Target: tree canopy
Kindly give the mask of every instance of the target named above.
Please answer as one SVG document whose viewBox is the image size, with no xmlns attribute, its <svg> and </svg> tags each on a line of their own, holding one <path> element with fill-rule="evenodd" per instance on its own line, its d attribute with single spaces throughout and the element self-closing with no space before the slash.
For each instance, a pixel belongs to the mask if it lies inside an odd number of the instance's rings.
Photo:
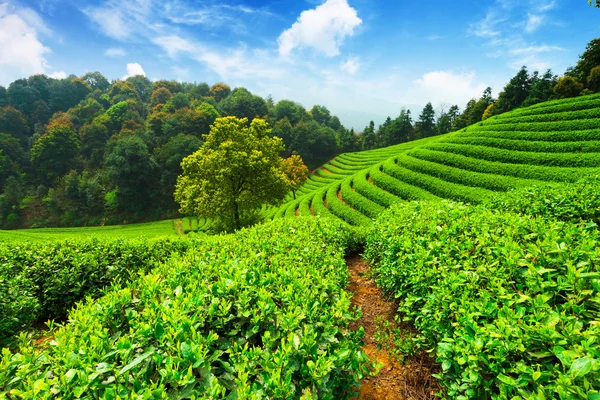
<svg viewBox="0 0 600 400">
<path fill-rule="evenodd" d="M 177 179 L 175 198 L 180 205 L 180 211 L 185 214 L 217 218 L 227 230 L 238 230 L 243 224 L 242 218 L 267 202 L 271 203 L 280 201 L 288 191 L 288 180 L 282 168 L 283 161 L 279 154 L 285 149 L 281 138 L 271 137 L 271 130 L 266 121 L 256 118 L 248 125 L 248 119 L 230 116 L 216 120 L 200 149 L 182 161 L 183 174 Z"/>
</svg>

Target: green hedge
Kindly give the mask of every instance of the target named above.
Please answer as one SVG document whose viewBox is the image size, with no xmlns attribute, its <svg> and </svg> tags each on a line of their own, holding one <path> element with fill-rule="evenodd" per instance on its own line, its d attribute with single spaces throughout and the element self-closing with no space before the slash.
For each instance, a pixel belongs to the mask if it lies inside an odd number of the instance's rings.
<svg viewBox="0 0 600 400">
<path fill-rule="evenodd" d="M 581 130 L 588 130 L 600 128 L 600 119 L 596 118 L 597 119 L 588 119 L 567 121 L 545 122 L 518 123 L 496 124 L 487 124 L 483 122 L 479 124 L 471 126 L 465 129 L 469 132 L 473 131 L 477 132 L 494 131 L 562 131 L 567 132 Z"/>
<path fill-rule="evenodd" d="M 77 302 L 88 296 L 96 297 L 116 279 L 126 282 L 136 277 L 138 273 L 148 272 L 159 263 L 168 260 L 172 255 L 184 253 L 190 246 L 189 240 L 164 238 L 148 240 L 119 240 L 93 239 L 71 240 L 58 242 L 25 244 L 0 244 L 0 303 L 3 311 L 0 315 L 0 344 L 7 344 L 15 334 L 21 330 L 31 328 L 33 323 L 54 319 L 64 319 L 68 310 Z"/>
<path fill-rule="evenodd" d="M 573 111 L 593 108 L 600 107 L 600 96 L 598 95 L 581 97 L 557 100 L 540 103 L 529 107 L 516 109 L 508 113 L 501 114 L 493 118 L 498 119 L 510 118 L 514 115 L 524 116 L 545 113 L 552 113 L 568 111 Z"/>
<path fill-rule="evenodd" d="M 343 202 L 338 197 L 338 193 L 341 183 L 330 187 L 327 192 L 326 197 L 328 208 L 330 212 L 351 225 L 357 226 L 370 224 L 372 220 Z"/>
<path fill-rule="evenodd" d="M 298 209 L 299 215 L 300 216 L 311 216 L 312 214 L 310 210 L 311 203 L 312 199 L 312 196 L 308 195 L 304 196 L 300 202 Z"/>
<path fill-rule="evenodd" d="M 565 168 L 541 166 L 521 164 L 510 164 L 499 162 L 487 161 L 458 154 L 444 152 L 425 149 L 414 149 L 412 155 L 421 159 L 443 164 L 465 170 L 486 173 L 518 177 L 518 178 L 545 181 L 568 182 L 574 182 L 589 174 L 597 173 L 599 169 L 573 168 Z"/>
<path fill-rule="evenodd" d="M 574 109 L 557 112 L 548 113 L 547 111 L 523 115 L 524 114 L 504 114 L 504 118 L 492 118 L 485 121 L 485 126 L 500 124 L 524 123 L 535 122 L 567 121 L 587 119 L 593 119 L 600 118 L 600 102 L 596 102 L 596 106 L 594 108 L 584 109 Z"/>
<path fill-rule="evenodd" d="M 517 178 L 494 174 L 489 174 L 470 171 L 441 164 L 417 158 L 419 153 L 415 153 L 413 158 L 410 153 L 397 158 L 398 165 L 409 170 L 425 174 L 439 178 L 445 181 L 472 187 L 479 187 L 494 191 L 506 191 L 520 185 L 531 184 L 531 182 L 524 181 Z"/>
<path fill-rule="evenodd" d="M 124 289 L 114 289 L 96 301 L 89 301 L 71 312 L 69 324 L 53 332 L 49 345 L 36 348 L 24 342 L 15 354 L 4 349 L 0 363 L 0 392 L 9 394 L 10 398 L 63 399 L 84 398 L 127 399 L 207 398 L 252 399 L 265 398 L 342 399 L 350 397 L 367 369 L 367 360 L 362 350 L 362 330 L 351 332 L 349 326 L 357 317 L 347 291 L 348 273 L 344 258 L 345 250 L 355 243 L 343 223 L 317 218 L 296 218 L 280 220 L 228 236 L 213 237 L 179 260 L 173 261 L 134 281 Z"/>
<path fill-rule="evenodd" d="M 430 200 L 439 199 L 439 197 L 427 191 L 397 179 L 384 172 L 382 164 L 380 164 L 373 167 L 369 172 L 370 178 L 374 184 L 383 190 L 393 194 L 403 200 Z"/>
<path fill-rule="evenodd" d="M 399 302 L 398 314 L 413 323 L 420 333 L 411 340 L 414 346 L 434 350 L 442 370 L 438 376 L 449 398 L 468 398 L 595 399 L 600 395 L 600 272 L 600 234 L 596 229 L 585 224 L 576 225 L 539 217 L 521 216 L 511 213 L 495 213 L 484 209 L 442 202 L 410 204 L 392 208 L 378 219 L 367 239 L 366 256 L 372 264 L 377 283 Z"/>
<path fill-rule="evenodd" d="M 384 172 L 397 179 L 415 186 L 419 187 L 424 190 L 437 196 L 444 198 L 472 203 L 478 203 L 496 194 L 492 191 L 481 188 L 475 188 L 454 183 L 429 175 L 409 170 L 394 163 L 395 159 L 391 159 L 383 163 Z"/>
<path fill-rule="evenodd" d="M 463 144 L 443 143 L 438 143 L 427 146 L 427 149 L 457 154 L 489 161 L 516 164 L 543 165 L 544 166 L 589 168 L 600 167 L 600 153 L 547 153 L 537 152 L 515 151 L 488 147 Z"/>
<path fill-rule="evenodd" d="M 514 140 L 542 141 L 551 142 L 562 142 L 595 141 L 600 140 L 600 129 L 589 129 L 587 130 L 559 131 L 495 131 L 491 130 L 487 131 L 478 131 L 474 130 L 458 132 L 448 137 L 452 139 L 466 137 L 479 137 L 494 138 Z M 452 141 L 445 138 L 445 140 Z"/>
<path fill-rule="evenodd" d="M 491 209 L 513 212 L 525 215 L 533 215 L 573 222 L 588 221 L 600 226 L 600 178 L 596 176 L 581 180 L 575 183 L 551 184 L 540 184 L 514 190 L 486 202 L 486 206 Z"/>
<path fill-rule="evenodd" d="M 341 185 L 341 191 L 342 197 L 347 204 L 364 215 L 371 219 L 378 217 L 384 210 L 382 206 L 372 201 L 354 190 L 353 185 L 353 179 L 345 179 Z"/>
<path fill-rule="evenodd" d="M 336 216 L 332 214 L 328 208 L 326 207 L 324 203 L 327 192 L 329 188 L 325 187 L 316 192 L 312 198 L 311 204 L 315 215 L 322 216 L 337 218 Z"/>
<path fill-rule="evenodd" d="M 491 137 L 463 137 L 457 136 L 446 139 L 443 143 L 448 143 L 464 145 L 472 145 L 509 150 L 531 152 L 556 153 L 600 153 L 600 140 L 580 141 L 550 142 L 552 141 L 507 139 Z"/>
<path fill-rule="evenodd" d="M 353 179 L 355 190 L 365 197 L 382 206 L 387 208 L 393 204 L 401 202 L 403 200 L 389 192 L 386 191 L 372 183 L 369 182 L 370 177 L 368 169 L 357 174 Z"/>
</svg>

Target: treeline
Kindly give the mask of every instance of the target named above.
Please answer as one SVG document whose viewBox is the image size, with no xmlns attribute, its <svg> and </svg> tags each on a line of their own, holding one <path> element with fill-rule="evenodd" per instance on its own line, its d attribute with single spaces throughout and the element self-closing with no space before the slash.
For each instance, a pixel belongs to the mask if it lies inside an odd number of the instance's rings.
<svg viewBox="0 0 600 400">
<path fill-rule="evenodd" d="M 430 102 L 423 109 L 417 120 L 413 122 L 410 110 L 402 110 L 396 119 L 388 117 L 385 122 L 376 129 L 373 120 L 359 135 L 359 145 L 363 151 L 456 131 L 496 115 L 504 113 L 520 107 L 526 107 L 550 100 L 575 97 L 600 92 L 600 37 L 589 42 L 583 54 L 581 54 L 575 67 L 570 67 L 560 79 L 549 70 L 543 73 L 536 71 L 530 73 L 525 65 L 519 71 L 506 85 L 496 100 L 492 96 L 492 89 L 487 87 L 479 99 L 471 98 L 462 111 L 457 104 L 447 107 L 442 106 L 436 111 Z"/>
<path fill-rule="evenodd" d="M 357 135 L 346 129 L 326 107 L 316 105 L 309 111 L 291 100 L 282 100 L 275 104 L 271 98 L 264 99 L 243 88 L 232 89 L 222 82 L 211 85 L 160 81 L 152 82 L 141 75 L 110 83 L 100 72 L 59 80 L 37 75 L 13 82 L 8 88 L 0 87 L 0 228 L 118 223 L 163 218 L 177 214 L 178 207 L 173 199 L 175 183 L 181 172 L 181 160 L 199 149 L 216 118 L 227 116 L 252 119 L 259 117 L 267 120 L 273 128 L 272 134 L 283 138 L 286 148 L 285 157 L 297 152 L 312 167 L 340 153 L 359 149 Z"/>
</svg>

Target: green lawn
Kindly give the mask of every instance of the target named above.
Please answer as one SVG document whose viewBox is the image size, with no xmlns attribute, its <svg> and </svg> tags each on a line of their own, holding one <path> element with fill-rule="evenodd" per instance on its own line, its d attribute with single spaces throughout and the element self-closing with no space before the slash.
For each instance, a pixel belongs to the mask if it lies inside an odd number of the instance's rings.
<svg viewBox="0 0 600 400">
<path fill-rule="evenodd" d="M 189 230 L 189 219 L 181 219 L 167 220 L 145 223 L 112 226 L 92 227 L 47 228 L 16 230 L 0 230 L 0 241 L 51 241 L 74 238 L 105 237 L 111 237 L 134 238 L 143 237 L 150 238 L 164 236 L 177 236 L 176 223 L 181 220 L 181 226 L 183 230 Z M 194 218 L 193 223 L 193 228 L 198 230 L 198 223 Z M 203 220 L 199 220 L 201 228 L 206 225 Z"/>
</svg>

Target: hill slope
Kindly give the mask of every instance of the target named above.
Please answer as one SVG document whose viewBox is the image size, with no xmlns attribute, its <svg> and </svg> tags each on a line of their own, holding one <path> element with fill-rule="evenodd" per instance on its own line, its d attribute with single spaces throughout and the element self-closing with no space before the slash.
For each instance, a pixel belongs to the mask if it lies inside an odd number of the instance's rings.
<svg viewBox="0 0 600 400">
<path fill-rule="evenodd" d="M 453 133 L 370 151 L 342 154 L 318 169 L 298 192 L 295 200 L 288 197 L 282 206 L 266 209 L 263 214 L 268 218 L 290 217 L 300 215 L 333 215 L 353 225 L 362 225 L 368 223 L 390 205 L 406 200 L 445 198 L 471 203 L 479 203 L 501 192 L 542 181 L 571 182 L 592 174 L 600 173 L 600 94 L 547 102 L 500 115 Z"/>
</svg>

